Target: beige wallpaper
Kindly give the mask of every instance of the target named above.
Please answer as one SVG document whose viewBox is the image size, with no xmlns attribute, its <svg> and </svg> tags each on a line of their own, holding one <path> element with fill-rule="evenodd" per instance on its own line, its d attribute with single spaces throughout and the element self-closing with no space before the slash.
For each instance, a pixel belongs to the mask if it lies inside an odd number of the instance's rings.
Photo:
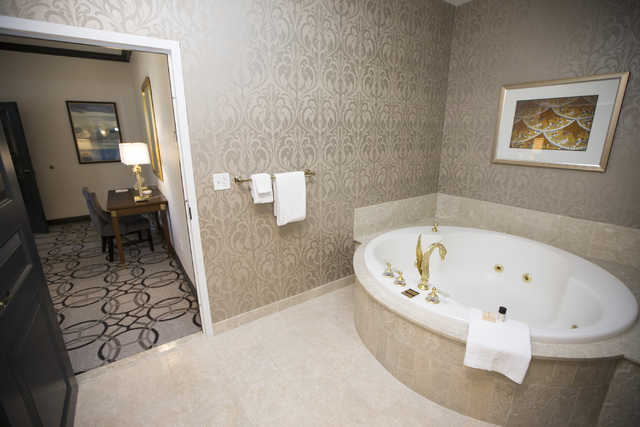
<svg viewBox="0 0 640 427">
<path fill-rule="evenodd" d="M 457 8 L 451 46 L 450 68 L 439 180 L 439 191 L 447 194 L 630 227 L 640 228 L 640 2 L 636 0 L 474 0 Z M 490 164 L 501 85 L 610 73 L 630 70 L 630 76 L 606 173 Z"/>
<path fill-rule="evenodd" d="M 50 22 L 176 40 L 181 43 L 192 148 L 206 272 L 214 323 L 353 274 L 353 217 L 355 208 L 434 193 L 437 185 L 454 7 L 440 0 L 334 0 L 188 1 L 47 0 L 35 2 L 0 0 L 0 14 Z M 307 168 L 317 171 L 317 176 L 307 181 L 307 220 L 278 228 L 269 205 L 253 206 L 246 184 L 227 191 L 213 191 L 211 174 L 220 172 L 247 175 L 257 172 L 282 172 Z"/>
</svg>

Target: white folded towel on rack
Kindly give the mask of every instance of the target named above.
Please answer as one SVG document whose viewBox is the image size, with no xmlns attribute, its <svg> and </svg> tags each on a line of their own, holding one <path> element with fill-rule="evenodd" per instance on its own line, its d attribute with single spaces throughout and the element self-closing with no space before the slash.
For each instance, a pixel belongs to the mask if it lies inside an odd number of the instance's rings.
<svg viewBox="0 0 640 427">
<path fill-rule="evenodd" d="M 277 225 L 280 226 L 293 222 L 304 220 L 306 217 L 306 191 L 305 174 L 300 170 L 295 172 L 291 172 L 279 174 L 275 174 L 274 191 L 274 213 L 277 218 Z"/>
<path fill-rule="evenodd" d="M 482 311 L 471 307 L 470 314 L 469 329 L 464 360 L 464 365 L 474 368 L 499 372 L 503 374 L 517 383 L 522 383 L 530 363 L 531 353 L 530 330 L 527 324 L 508 319 L 503 322 L 492 323 L 482 320 Z"/>
<path fill-rule="evenodd" d="M 273 202 L 273 195 L 271 183 L 271 176 L 266 173 L 261 173 L 259 174 L 255 174 L 251 176 L 251 184 L 250 182 L 251 193 L 253 200 L 254 204 L 258 204 L 269 203 Z"/>
</svg>

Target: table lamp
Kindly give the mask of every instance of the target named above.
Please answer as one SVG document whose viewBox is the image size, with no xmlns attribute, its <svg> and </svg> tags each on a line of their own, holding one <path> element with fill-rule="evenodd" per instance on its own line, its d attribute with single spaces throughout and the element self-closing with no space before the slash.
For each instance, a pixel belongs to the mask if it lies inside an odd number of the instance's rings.
<svg viewBox="0 0 640 427">
<path fill-rule="evenodd" d="M 126 165 L 134 165 L 132 170 L 136 175 L 139 195 L 134 197 L 135 202 L 143 202 L 149 200 L 149 196 L 143 194 L 140 176 L 141 169 L 140 164 L 149 164 L 150 160 L 149 151 L 146 143 L 123 143 L 119 144 L 121 162 Z"/>
</svg>

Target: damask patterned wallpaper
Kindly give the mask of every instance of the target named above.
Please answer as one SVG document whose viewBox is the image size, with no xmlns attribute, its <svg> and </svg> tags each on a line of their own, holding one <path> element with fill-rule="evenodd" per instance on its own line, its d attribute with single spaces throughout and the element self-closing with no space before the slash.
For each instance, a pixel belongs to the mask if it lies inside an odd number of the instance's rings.
<svg viewBox="0 0 640 427">
<path fill-rule="evenodd" d="M 353 274 L 353 217 L 355 208 L 434 193 L 437 187 L 451 39 L 455 7 L 440 0 L 193 0 L 46 0 L 40 1 L 0 0 L 0 14 L 23 18 L 180 41 L 182 50 L 187 104 L 208 287 L 214 323 Z M 316 171 L 317 176 L 307 180 L 307 220 L 277 228 L 270 204 L 253 206 L 246 183 L 226 191 L 213 191 L 211 174 L 220 172 L 247 175 L 258 172 L 284 172 L 308 168 Z"/>
<path fill-rule="evenodd" d="M 448 194 L 636 228 L 640 228 L 640 1 L 634 0 L 474 0 L 457 8 L 452 40 L 450 67 L 438 191 Z M 501 85 L 611 73 L 630 70 L 630 76 L 606 172 L 601 173 L 494 164 L 490 164 Z"/>
</svg>

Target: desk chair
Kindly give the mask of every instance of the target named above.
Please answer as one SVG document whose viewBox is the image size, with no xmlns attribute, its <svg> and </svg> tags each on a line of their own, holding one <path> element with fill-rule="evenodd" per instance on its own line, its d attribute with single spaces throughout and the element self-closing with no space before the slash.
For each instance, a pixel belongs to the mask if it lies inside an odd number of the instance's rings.
<svg viewBox="0 0 640 427">
<path fill-rule="evenodd" d="M 86 200 L 92 222 L 96 230 L 102 237 L 102 252 L 104 253 L 108 242 L 109 250 L 109 259 L 111 263 L 114 258 L 114 239 L 115 235 L 113 227 L 112 219 L 109 212 L 103 210 L 99 202 L 95 193 L 89 191 L 87 187 L 83 187 L 82 191 Z M 120 230 L 123 235 L 134 233 L 138 233 L 138 240 L 123 243 L 124 246 L 143 242 L 141 231 L 146 230 L 151 251 L 154 251 L 150 224 L 149 220 L 138 214 L 118 218 Z"/>
</svg>

